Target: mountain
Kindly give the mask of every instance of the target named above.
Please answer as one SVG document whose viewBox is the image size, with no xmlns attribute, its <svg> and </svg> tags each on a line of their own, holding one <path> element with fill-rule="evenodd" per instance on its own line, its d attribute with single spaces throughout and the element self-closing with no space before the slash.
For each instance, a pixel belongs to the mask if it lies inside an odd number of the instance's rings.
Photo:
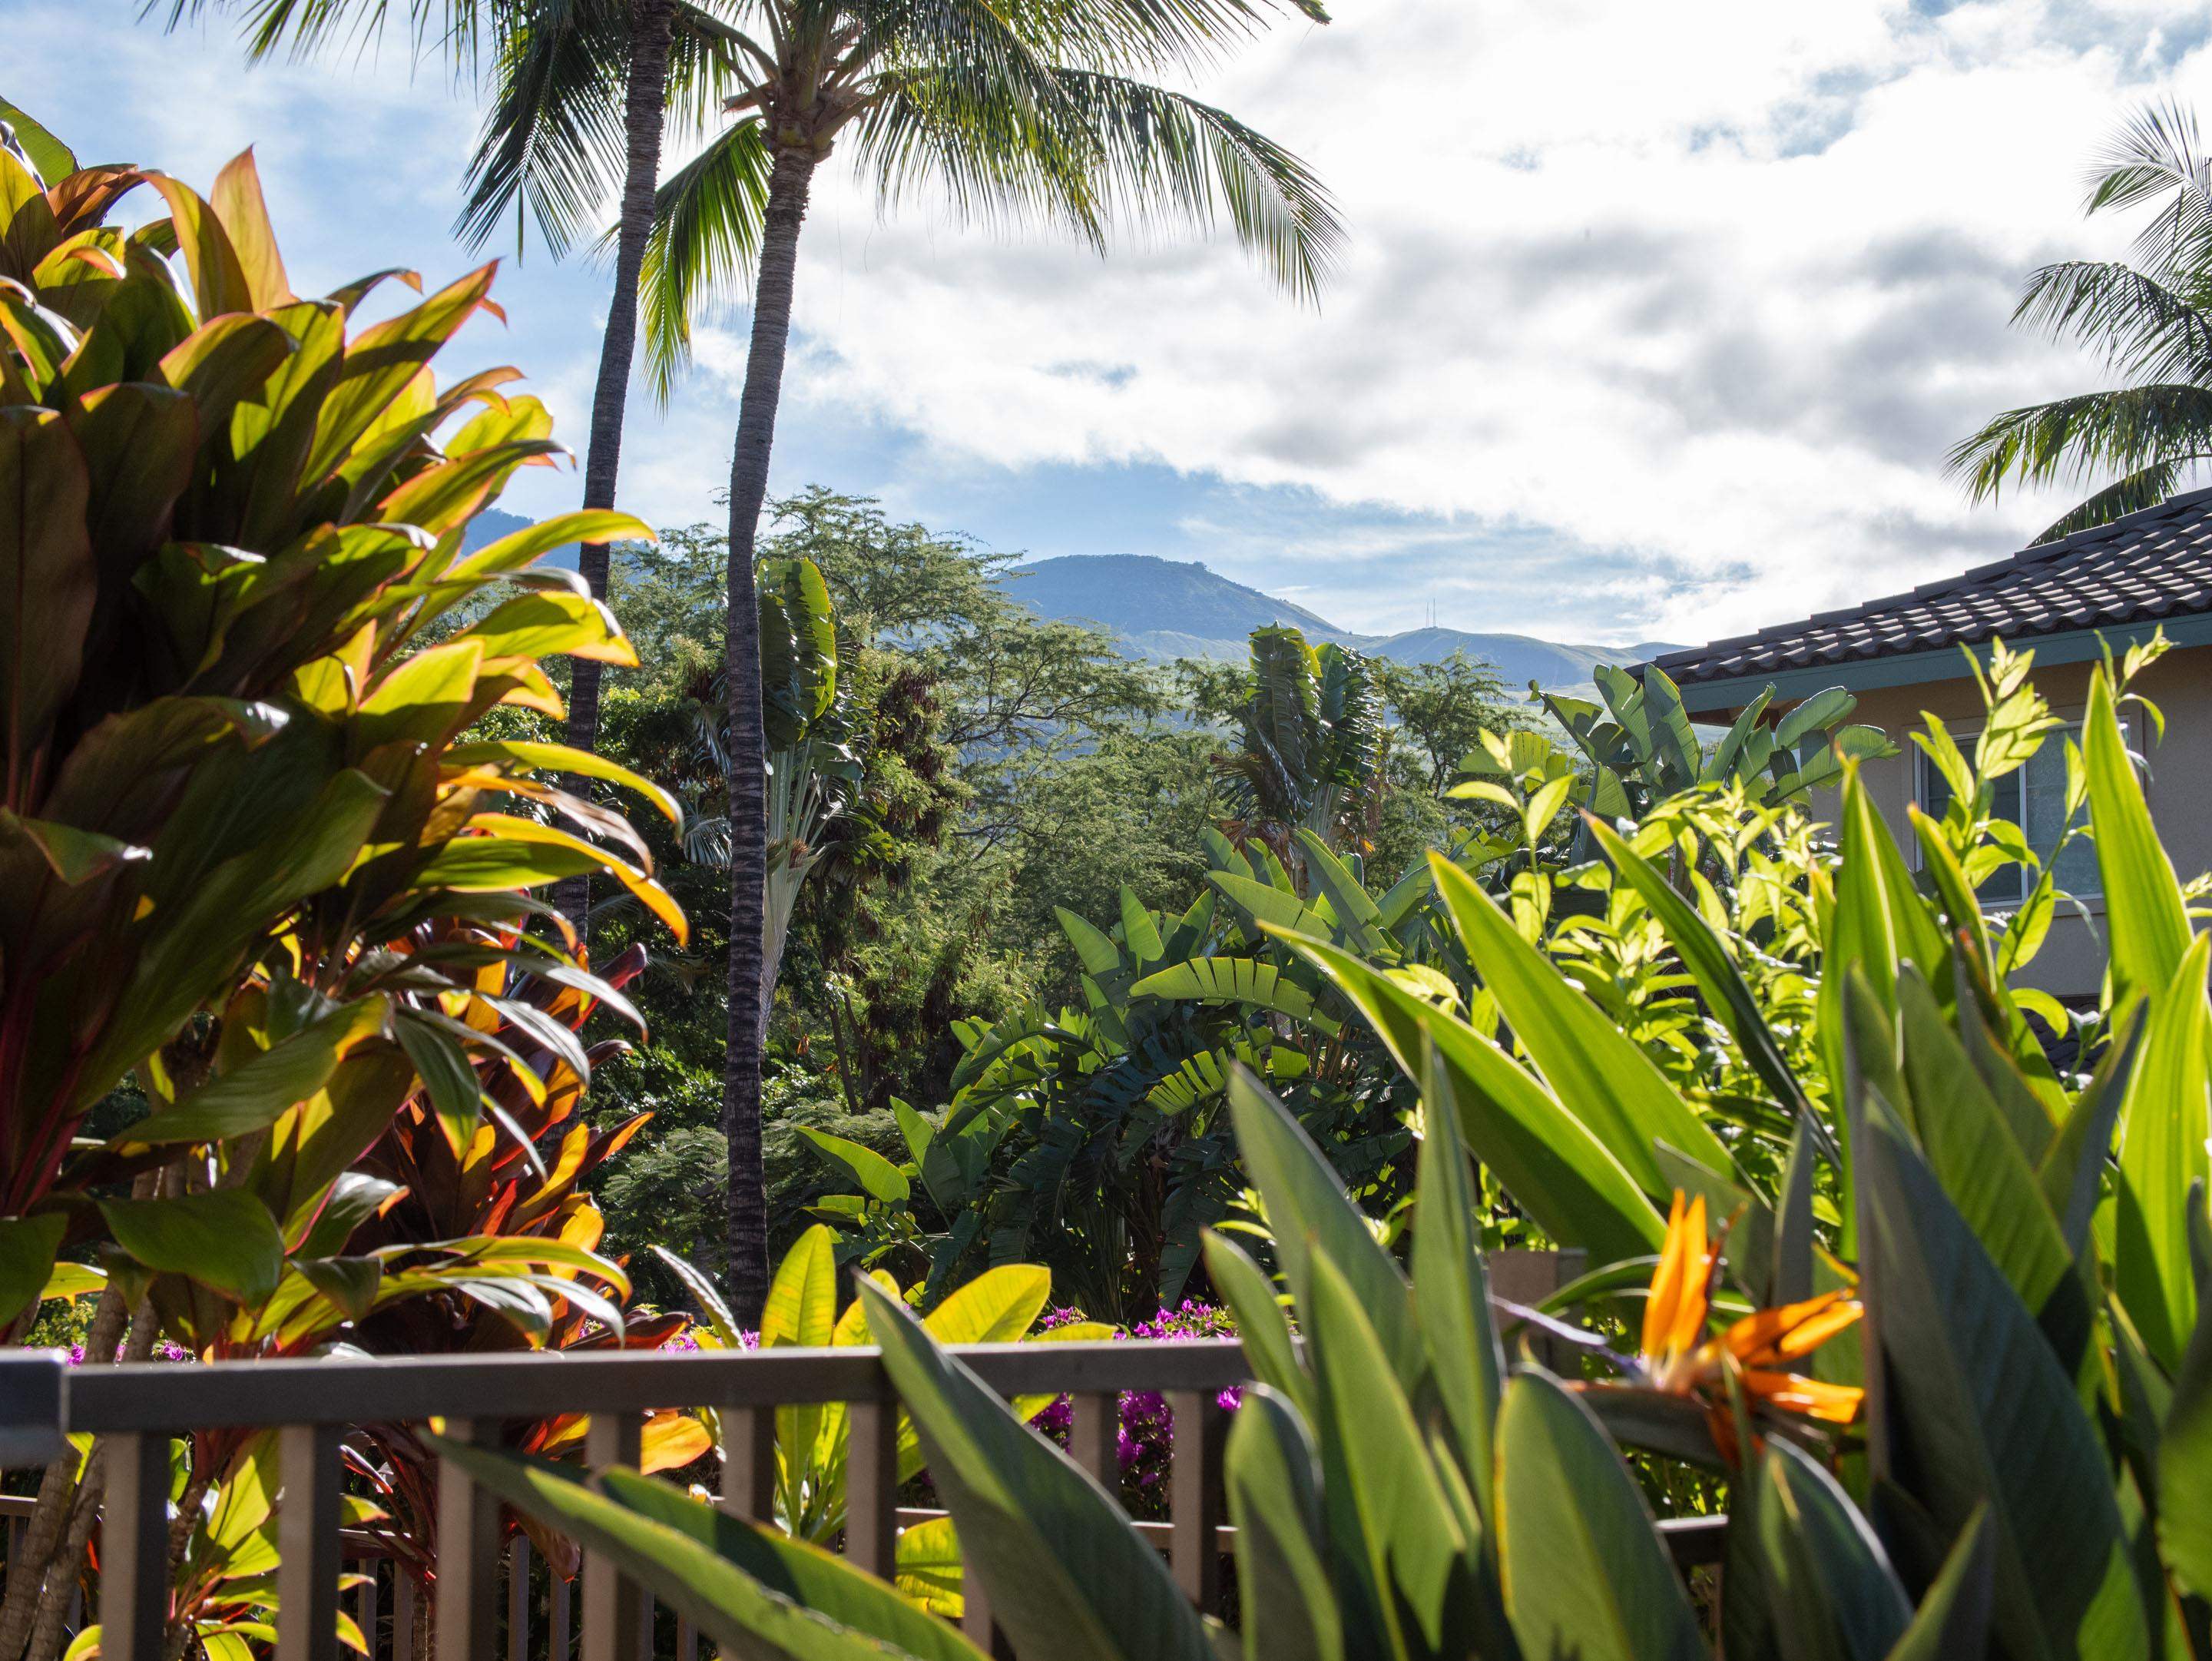
<svg viewBox="0 0 2212 1661">
<path fill-rule="evenodd" d="M 1497 667 L 1510 687 L 1534 679 L 1545 687 L 1586 685 L 1598 663 L 1630 664 L 1671 648 L 1665 642 L 1612 647 L 1551 642 L 1528 636 L 1430 627 L 1389 636 L 1366 636 L 1343 630 L 1311 611 L 1224 578 L 1200 563 L 1174 562 L 1150 556 L 1061 556 L 1018 567 L 1009 573 L 1011 593 L 1044 618 L 1092 623 L 1117 635 L 1131 654 L 1159 662 L 1187 658 L 1237 660 L 1245 656 L 1249 631 L 1274 623 L 1297 626 L 1313 642 L 1334 641 L 1404 665 L 1442 661 L 1458 651 Z"/>
<path fill-rule="evenodd" d="M 494 508 L 478 513 L 463 532 L 462 552 L 473 552 L 537 521 L 524 516 Z M 556 550 L 543 557 L 543 563 L 574 568 L 577 557 L 574 545 Z"/>
</svg>

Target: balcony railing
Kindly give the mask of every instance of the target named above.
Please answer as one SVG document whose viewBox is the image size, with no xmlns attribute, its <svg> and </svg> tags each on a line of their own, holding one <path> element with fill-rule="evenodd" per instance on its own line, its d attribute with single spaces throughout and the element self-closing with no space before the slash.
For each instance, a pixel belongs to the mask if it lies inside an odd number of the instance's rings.
<svg viewBox="0 0 2212 1661">
<path fill-rule="evenodd" d="M 724 1431 L 723 1508 L 739 1518 L 774 1519 L 776 1408 L 843 1402 L 849 1409 L 844 1554 L 858 1566 L 890 1578 L 901 1529 L 936 1513 L 898 1506 L 898 1402 L 873 1348 L 823 1349 L 121 1365 L 70 1368 L 47 1354 L 0 1354 L 0 1463 L 24 1466 L 59 1456 L 66 1435 L 90 1435 L 105 1465 L 97 1608 L 104 1661 L 162 1661 L 169 1610 L 169 1439 L 193 1431 L 276 1429 L 280 1459 L 276 1661 L 337 1661 L 341 1567 L 368 1570 L 353 1609 L 376 1661 L 419 1661 L 415 1581 L 396 1564 L 382 1573 L 369 1541 L 341 1529 L 339 1439 L 349 1427 L 441 1420 L 453 1440 L 495 1442 L 503 1421 L 588 1414 L 583 1460 L 592 1469 L 636 1463 L 646 1416 L 663 1409 L 714 1409 Z M 952 1350 L 1001 1396 L 1065 1394 L 1072 1399 L 1071 1455 L 1111 1493 L 1116 1489 L 1120 1393 L 1158 1391 L 1173 1416 L 1168 1521 L 1137 1525 L 1160 1543 L 1183 1591 L 1202 1609 L 1218 1605 L 1222 1561 L 1236 1547 L 1224 1515 L 1219 1469 L 1225 1419 L 1216 1397 L 1249 1378 L 1240 1344 L 1229 1341 L 969 1345 Z M 585 1554 L 577 1621 L 567 1580 L 550 1574 L 539 1596 L 524 1541 L 502 1552 L 499 1504 L 448 1461 L 439 1471 L 434 1629 L 440 1661 L 493 1661 L 503 1645 L 509 1661 L 570 1661 L 572 1638 L 580 1661 L 641 1661 L 656 1649 L 651 1603 L 610 1563 Z M 1552 1253 L 1499 1253 L 1492 1264 L 1498 1296 L 1534 1303 L 1567 1279 L 1575 1265 Z M 1682 1566 L 1717 1561 L 1724 1518 L 1662 1524 Z M 988 1652 L 999 1646 L 988 1601 L 974 1575 L 965 1577 L 963 1629 Z M 678 1661 L 696 1661 L 696 1635 L 679 1625 L 672 1640 Z"/>
</svg>

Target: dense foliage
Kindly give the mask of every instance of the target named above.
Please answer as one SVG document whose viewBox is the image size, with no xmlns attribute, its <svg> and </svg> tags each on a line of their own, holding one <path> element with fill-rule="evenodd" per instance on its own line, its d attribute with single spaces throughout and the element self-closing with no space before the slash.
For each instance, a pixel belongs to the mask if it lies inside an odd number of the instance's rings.
<svg viewBox="0 0 2212 1661">
<path fill-rule="evenodd" d="M 1237 1410 L 1227 1457 L 1242 1633 L 1208 1630 L 1115 1501 L 1016 1419 L 895 1299 L 863 1282 L 860 1296 L 971 1568 L 1018 1655 L 1461 1658 L 1575 1655 L 1598 1661 L 1729 1654 L 2136 1658 L 2203 1653 L 2212 1628 L 2212 1209 L 2208 1209 L 2208 948 L 2153 829 L 2118 713 L 2149 648 L 2097 669 L 2069 773 L 2075 835 L 2094 835 L 2113 948 L 2107 995 L 2085 1025 L 2088 1071 L 2055 1069 L 2013 972 L 2033 954 L 2040 906 L 1986 916 L 1975 888 L 1994 868 L 2025 861 L 2037 892 L 2057 858 L 1991 815 L 1995 784 L 2059 730 L 2020 657 L 1998 649 L 1986 677 L 1990 719 L 1970 755 L 1936 722 L 1917 737 L 1957 786 L 1953 812 L 1916 822 L 1928 879 L 1918 884 L 1854 771 L 1843 776 L 1838 849 L 1784 830 L 1799 809 L 1750 803 L 1741 782 L 1705 784 L 1620 827 L 1589 821 L 1612 877 L 1602 935 L 1653 930 L 1704 1015 L 1710 1060 L 1664 1019 L 1639 1032 L 1562 955 L 1561 933 L 1522 894 L 1500 900 L 1449 858 L 1431 861 L 1443 916 L 1480 984 L 1475 1001 L 1304 922 L 1275 936 L 1346 995 L 1419 1092 L 1411 1227 L 1380 1228 L 1255 1067 L 1233 1067 L 1226 1100 L 1262 1227 L 1206 1237 L 1211 1275 L 1234 1309 L 1257 1381 Z M 754 1585 L 794 1573 L 777 1531 L 693 1519 L 690 1501 L 612 1472 L 596 1479 L 462 1452 L 512 1502 L 608 1551 L 726 1645 L 769 1639 Z M 866 1576 L 839 1565 L 805 1583 L 823 1654 L 975 1655 L 948 1627 L 920 1625 Z M 1495 1183 L 1553 1239 L 1584 1246 L 1595 1271 L 1541 1311 L 1494 1305 L 1481 1262 Z M 1701 1610 L 1673 1565 L 1646 1500 L 1660 1467 L 1700 1470 L 1731 1518 L 1719 1600 Z M 1586 1346 L 1564 1376 L 1513 1354 L 1500 1321 Z M 1802 930 L 1802 989 L 1747 977 L 1747 960 Z M 1576 1311 L 1618 1342 L 1563 1324 Z M 1717 812 L 1750 830 L 1717 837 Z"/>
</svg>

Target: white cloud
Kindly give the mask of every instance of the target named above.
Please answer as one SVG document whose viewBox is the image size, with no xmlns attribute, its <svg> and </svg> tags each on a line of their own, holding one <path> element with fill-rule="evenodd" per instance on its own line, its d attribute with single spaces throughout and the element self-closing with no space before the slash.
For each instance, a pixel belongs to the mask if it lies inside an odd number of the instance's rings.
<svg viewBox="0 0 2212 1661">
<path fill-rule="evenodd" d="M 1331 501 L 1437 514 L 1436 542 L 1486 526 L 1547 526 L 1563 543 L 1636 557 L 1642 576 L 1607 566 L 1591 632 L 1703 636 L 1850 600 L 1984 558 L 2045 520 L 2048 502 L 1970 510 L 1940 468 L 1942 449 L 1996 409 L 2077 386 L 2095 367 L 2005 328 L 2018 280 L 2039 259 L 2123 246 L 2125 228 L 2078 220 L 2084 159 L 2129 104 L 2157 90 L 2211 90 L 2205 52 L 2187 46 L 2196 8 L 1978 3 L 1933 17 L 1881 3 L 1646 5 L 1633 0 L 1513 0 L 1464 7 L 1370 0 L 1327 29 L 1281 31 L 1206 90 L 1313 161 L 1340 198 L 1353 240 L 1345 271 L 1316 317 L 1273 295 L 1233 249 L 1154 237 L 1105 261 L 1050 240 L 970 233 L 910 209 L 886 222 L 842 172 L 819 189 L 802 261 L 798 323 L 823 350 L 787 382 L 787 405 L 861 413 L 909 429 L 948 466 L 1157 461 L 1243 485 L 1304 487 Z M 1407 533 L 1344 532 L 1334 557 L 1384 567 L 1339 590 L 1354 626 L 1389 615 Z M 1424 565 L 1420 581 L 1474 598 L 1511 594 L 1512 572 Z M 710 374 L 737 369 L 726 344 L 705 352 Z M 1068 374 L 1071 360 L 1124 369 L 1111 377 Z"/>
</svg>

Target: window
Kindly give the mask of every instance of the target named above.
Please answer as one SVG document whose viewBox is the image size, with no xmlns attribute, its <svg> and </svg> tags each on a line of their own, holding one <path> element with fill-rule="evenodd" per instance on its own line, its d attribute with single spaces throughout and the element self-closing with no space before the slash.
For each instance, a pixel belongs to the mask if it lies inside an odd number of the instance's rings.
<svg viewBox="0 0 2212 1661">
<path fill-rule="evenodd" d="M 2021 825 L 2030 845 L 2047 861 L 2064 833 L 2066 770 L 2064 737 L 2080 735 L 2052 731 L 2027 764 L 1996 782 L 1992 814 Z M 2086 838 L 2076 838 L 2057 859 L 2055 879 L 2060 890 L 2081 897 L 2101 894 L 2101 883 L 2094 844 Z M 1924 812 L 1941 819 L 1951 800 L 1951 788 L 1942 773 L 1916 745 L 1913 753 L 1916 771 L 1915 794 Z M 1979 900 L 1999 906 L 2024 902 L 2032 876 L 2016 864 L 1996 873 L 1977 891 Z M 1961 748 L 1971 755 L 1975 734 L 1954 731 Z"/>
</svg>

